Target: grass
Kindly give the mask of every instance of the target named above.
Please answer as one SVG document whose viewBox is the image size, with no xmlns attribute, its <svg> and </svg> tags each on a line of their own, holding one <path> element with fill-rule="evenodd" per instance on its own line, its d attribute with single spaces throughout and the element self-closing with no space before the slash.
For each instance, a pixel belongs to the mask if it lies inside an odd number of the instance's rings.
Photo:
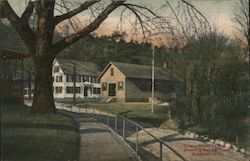
<svg viewBox="0 0 250 161">
<path fill-rule="evenodd" d="M 151 104 L 147 103 L 92 103 L 85 105 L 89 108 L 93 108 L 102 111 L 116 115 L 122 114 L 128 118 L 138 122 L 146 126 L 150 126 L 159 127 L 167 118 L 168 107 L 163 105 L 154 105 L 154 113 L 151 112 Z"/>
<path fill-rule="evenodd" d="M 77 99 L 75 100 L 77 104 L 89 103 L 93 103 L 100 102 L 100 98 L 87 98 L 83 99 L 79 98 L 75 98 Z M 73 104 L 74 103 L 73 99 L 69 98 L 64 98 L 66 99 L 55 99 L 56 102 L 61 103 Z"/>
<path fill-rule="evenodd" d="M 78 130 L 77 126 L 72 119 L 67 117 L 60 114 L 37 114 L 31 115 L 28 111 L 28 107 L 24 106 L 4 106 L 1 110 L 1 127 L 2 125 L 1 134 L 1 161 L 74 161 L 78 160 L 79 137 Z"/>
</svg>

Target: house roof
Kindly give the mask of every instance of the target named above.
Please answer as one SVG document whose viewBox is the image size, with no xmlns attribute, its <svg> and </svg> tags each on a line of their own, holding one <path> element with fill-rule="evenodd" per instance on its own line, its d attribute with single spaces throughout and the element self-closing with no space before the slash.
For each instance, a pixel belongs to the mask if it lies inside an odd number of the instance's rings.
<svg viewBox="0 0 250 161">
<path fill-rule="evenodd" d="M 147 79 L 151 79 L 152 77 L 152 66 L 146 65 L 132 64 L 117 62 L 110 62 L 106 67 L 99 77 L 100 79 L 102 76 L 106 71 L 112 64 L 118 68 L 127 78 L 136 78 Z M 161 68 L 157 67 L 156 66 L 154 71 L 155 73 L 155 79 L 162 80 L 170 80 L 170 75 L 168 72 Z"/>
<path fill-rule="evenodd" d="M 79 75 L 83 75 L 98 76 L 101 72 L 99 68 L 95 63 L 87 61 L 74 60 L 68 59 L 56 59 L 56 60 L 59 64 L 61 68 L 65 74 L 74 74 L 74 66 L 75 64 L 76 74 Z"/>
</svg>

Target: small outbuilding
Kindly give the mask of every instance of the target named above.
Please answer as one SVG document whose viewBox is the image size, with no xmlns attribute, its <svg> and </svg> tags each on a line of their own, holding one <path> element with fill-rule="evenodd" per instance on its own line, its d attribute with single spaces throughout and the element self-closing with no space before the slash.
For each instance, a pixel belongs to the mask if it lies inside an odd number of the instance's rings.
<svg viewBox="0 0 250 161">
<path fill-rule="evenodd" d="M 1 106 L 4 105 L 16 105 L 23 104 L 23 96 L 24 76 L 24 65 L 23 61 L 26 57 L 27 58 L 31 56 L 27 54 L 22 52 L 13 50 L 0 48 L 0 91 L 1 89 L 0 98 Z"/>
<path fill-rule="evenodd" d="M 101 96 L 104 100 L 108 100 L 112 99 L 117 101 L 128 102 L 146 102 L 151 99 L 152 89 L 152 67 L 148 65 L 144 65 L 132 64 L 116 62 L 110 62 L 105 68 L 102 72 L 99 77 L 101 84 Z M 155 73 L 154 86 L 155 90 L 154 95 L 154 99 L 167 101 L 175 95 L 175 81 L 171 79 L 171 75 L 165 70 L 156 66 L 154 72 Z"/>
</svg>

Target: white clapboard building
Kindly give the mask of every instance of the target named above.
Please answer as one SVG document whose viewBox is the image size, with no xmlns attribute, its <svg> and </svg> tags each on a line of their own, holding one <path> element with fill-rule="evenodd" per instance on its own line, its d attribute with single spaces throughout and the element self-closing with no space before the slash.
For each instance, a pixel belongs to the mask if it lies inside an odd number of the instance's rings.
<svg viewBox="0 0 250 161">
<path fill-rule="evenodd" d="M 99 80 L 97 78 L 100 73 L 101 72 L 96 64 L 92 62 L 67 59 L 55 59 L 53 63 L 52 75 L 53 77 L 53 90 L 54 98 L 57 99 L 73 98 L 74 96 L 74 89 L 74 74 L 76 79 L 75 82 L 75 87 L 76 98 L 82 98 L 80 99 L 89 98 L 98 98 L 100 97 L 101 87 Z M 74 69 L 75 66 L 75 71 Z"/>
</svg>

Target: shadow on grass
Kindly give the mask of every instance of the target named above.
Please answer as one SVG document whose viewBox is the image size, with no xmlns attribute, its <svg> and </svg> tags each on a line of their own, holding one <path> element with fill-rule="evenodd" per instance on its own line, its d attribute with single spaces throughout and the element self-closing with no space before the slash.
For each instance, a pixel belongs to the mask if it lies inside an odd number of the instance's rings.
<svg viewBox="0 0 250 161">
<path fill-rule="evenodd" d="M 77 125 L 70 119 L 60 114 L 55 115 L 45 114 L 29 114 L 29 107 L 22 105 L 18 106 L 7 106 L 1 107 L 1 161 L 66 161 L 77 161 L 79 154 L 78 152 L 80 139 L 79 135 L 79 131 Z"/>
<path fill-rule="evenodd" d="M 31 124 L 27 123 L 15 123 L 5 122 L 0 125 L 4 128 L 8 127 L 15 128 L 40 128 L 38 129 L 42 128 L 47 129 L 62 130 L 73 131 L 78 131 L 78 128 L 71 126 L 66 125 L 52 124 L 35 124 L 29 123 Z"/>
<path fill-rule="evenodd" d="M 158 161 L 159 159 L 160 158 L 156 156 L 150 152 L 145 150 L 142 144 L 139 144 L 138 147 L 138 154 L 141 158 L 143 161 Z M 127 141 L 132 148 L 135 149 L 136 149 L 135 145 L 136 144 L 132 142 L 127 140 Z"/>
<path fill-rule="evenodd" d="M 153 154 L 147 151 L 142 148 L 137 149 L 140 151 L 138 152 L 141 157 L 143 161 L 156 161 L 160 160 L 159 157 L 157 157 Z"/>
<path fill-rule="evenodd" d="M 142 125 L 143 125 L 144 128 L 154 127 L 158 127 L 156 128 L 160 127 L 161 124 L 166 121 L 166 119 L 156 118 L 139 117 L 133 117 L 129 116 L 126 118 L 128 118 Z"/>
<path fill-rule="evenodd" d="M 196 139 L 185 137 L 176 138 L 177 135 L 178 137 L 178 134 L 173 134 L 171 135 L 170 135 L 159 138 L 160 139 L 165 142 L 181 141 L 188 140 L 196 140 Z M 144 146 L 145 146 L 159 142 L 157 140 L 153 139 L 154 140 L 149 140 L 142 143 L 140 143 Z"/>
<path fill-rule="evenodd" d="M 80 134 L 94 133 L 101 133 L 106 132 L 110 133 L 110 131 L 106 129 L 105 129 L 91 128 L 89 129 L 84 129 L 80 130 Z"/>
</svg>

